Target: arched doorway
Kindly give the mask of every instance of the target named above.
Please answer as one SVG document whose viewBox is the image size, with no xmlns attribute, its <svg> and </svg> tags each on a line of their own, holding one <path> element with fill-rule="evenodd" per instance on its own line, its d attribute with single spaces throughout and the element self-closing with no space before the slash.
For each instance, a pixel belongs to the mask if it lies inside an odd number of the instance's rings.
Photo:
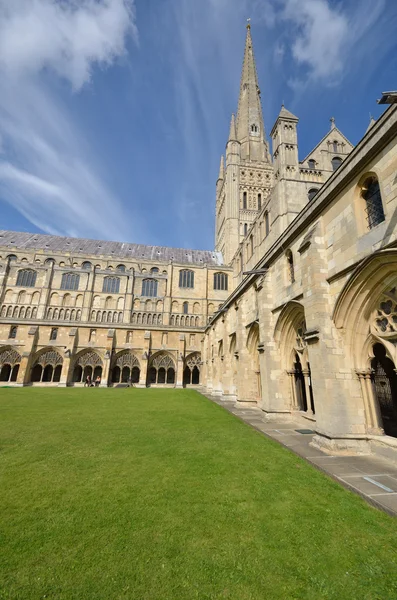
<svg viewBox="0 0 397 600">
<path fill-rule="evenodd" d="M 192 353 L 186 358 L 185 362 L 185 366 L 183 376 L 183 383 L 184 387 L 191 385 L 200 385 L 200 373 L 202 362 L 200 353 Z"/>
<path fill-rule="evenodd" d="M 96 352 L 88 350 L 82 352 L 76 357 L 73 370 L 73 375 L 72 379 L 73 383 L 81 383 L 85 381 L 88 375 L 90 376 L 93 382 L 98 376 L 102 377 L 103 364 L 102 360 Z"/>
<path fill-rule="evenodd" d="M 19 370 L 21 359 L 21 357 L 17 351 L 12 348 L 5 348 L 0 351 L 0 382 L 16 382 Z"/>
<path fill-rule="evenodd" d="M 160 352 L 154 355 L 150 360 L 147 381 L 147 385 L 175 385 L 175 376 L 176 370 L 175 363 L 172 357 L 168 354 Z"/>
<path fill-rule="evenodd" d="M 138 358 L 129 351 L 124 351 L 115 356 L 112 369 L 111 380 L 113 384 L 126 383 L 138 383 L 140 378 L 140 364 Z"/>
<path fill-rule="evenodd" d="M 296 404 L 299 409 L 303 411 L 307 411 L 308 407 L 306 394 L 304 377 L 303 372 L 301 361 L 298 353 L 295 353 L 294 372 L 295 386 L 295 390 Z"/>
<path fill-rule="evenodd" d="M 60 380 L 63 363 L 63 358 L 55 349 L 48 349 L 40 352 L 34 359 L 30 379 L 32 383 L 58 383 Z"/>
<path fill-rule="evenodd" d="M 385 434 L 393 437 L 397 437 L 397 376 L 395 370 L 395 365 L 393 361 L 387 357 L 386 348 L 380 343 L 376 343 L 373 347 L 374 357 L 371 362 L 373 391 L 375 398 L 378 403 L 382 420 L 383 427 Z"/>
</svg>

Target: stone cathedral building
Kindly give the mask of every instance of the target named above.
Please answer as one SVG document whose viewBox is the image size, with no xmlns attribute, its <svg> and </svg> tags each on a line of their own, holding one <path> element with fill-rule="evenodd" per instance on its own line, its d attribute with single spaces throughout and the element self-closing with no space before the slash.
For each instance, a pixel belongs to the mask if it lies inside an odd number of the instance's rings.
<svg viewBox="0 0 397 600">
<path fill-rule="evenodd" d="M 332 120 L 329 130 L 307 157 L 298 157 L 297 117 L 283 106 L 270 132 L 271 148 L 266 135 L 250 29 L 248 24 L 237 114 L 232 116 L 229 135 L 216 184 L 216 212 L 215 251 L 203 251 L 0 231 L 0 381 L 7 385 L 82 386 L 86 375 L 101 376 L 101 386 L 118 385 L 131 381 L 139 386 L 199 386 L 208 394 L 261 407 L 265 419 L 298 419 L 316 431 L 315 444 L 327 451 L 375 451 L 387 454 L 397 449 L 397 105 L 390 106 L 376 122 L 372 121 L 362 140 L 354 148 Z"/>
</svg>

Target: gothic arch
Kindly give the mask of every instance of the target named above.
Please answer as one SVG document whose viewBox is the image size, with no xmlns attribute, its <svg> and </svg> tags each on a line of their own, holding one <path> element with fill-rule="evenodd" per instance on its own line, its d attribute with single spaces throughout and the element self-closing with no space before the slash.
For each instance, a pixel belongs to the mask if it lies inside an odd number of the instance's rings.
<svg viewBox="0 0 397 600">
<path fill-rule="evenodd" d="M 72 373 L 72 379 L 73 383 L 83 383 L 88 375 L 89 375 L 93 381 L 97 376 L 102 377 L 103 363 L 103 359 L 97 352 L 90 349 L 85 349 L 78 353 L 74 359 Z"/>
<path fill-rule="evenodd" d="M 161 351 L 156 353 L 150 358 L 148 366 L 148 380 L 147 378 L 148 385 L 162 384 L 175 385 L 176 373 L 176 365 L 174 357 L 168 352 Z"/>
<path fill-rule="evenodd" d="M 56 349 L 50 348 L 44 348 L 37 353 L 34 358 L 32 364 L 32 368 L 30 376 L 30 381 L 33 383 L 58 383 L 61 377 L 63 362 L 63 358 Z"/>
<path fill-rule="evenodd" d="M 111 381 L 113 384 L 124 383 L 139 383 L 140 375 L 140 364 L 138 358 L 128 350 L 127 351 L 123 351 L 116 354 L 113 360 L 111 371 Z"/>
<path fill-rule="evenodd" d="M 188 385 L 199 385 L 201 382 L 201 368 L 202 364 L 201 355 L 198 351 L 190 354 L 186 357 L 183 375 L 183 384 L 185 388 Z"/>
<path fill-rule="evenodd" d="M 16 382 L 18 374 L 21 360 L 22 360 L 21 355 L 13 348 L 7 346 L 0 349 L 0 382 Z"/>
</svg>

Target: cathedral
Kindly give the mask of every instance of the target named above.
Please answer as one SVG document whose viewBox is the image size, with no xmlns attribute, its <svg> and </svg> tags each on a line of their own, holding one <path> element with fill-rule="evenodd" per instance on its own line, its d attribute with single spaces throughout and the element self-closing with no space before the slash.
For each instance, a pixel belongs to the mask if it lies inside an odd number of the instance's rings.
<svg viewBox="0 0 397 600">
<path fill-rule="evenodd" d="M 391 105 L 376 122 L 372 120 L 362 140 L 354 147 L 331 119 L 329 130 L 305 158 L 299 158 L 297 128 L 299 119 L 283 105 L 270 133 L 269 145 L 264 122 L 250 26 L 248 24 L 237 112 L 231 118 L 230 129 L 216 184 L 215 249 L 203 251 L 15 232 L 0 230 L 0 386 L 83 386 L 88 375 L 105 386 L 195 387 L 209 395 L 262 408 L 264 420 L 295 420 L 317 432 L 313 443 L 326 452 L 376 452 L 397 457 L 397 105 Z"/>
</svg>

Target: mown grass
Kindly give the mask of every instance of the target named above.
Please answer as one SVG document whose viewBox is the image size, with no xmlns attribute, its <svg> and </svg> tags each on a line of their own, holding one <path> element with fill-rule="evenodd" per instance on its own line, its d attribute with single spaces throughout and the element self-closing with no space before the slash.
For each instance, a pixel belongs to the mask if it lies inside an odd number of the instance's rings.
<svg viewBox="0 0 397 600">
<path fill-rule="evenodd" d="M 338 599 L 397 599 L 397 521 L 371 507 L 285 449 L 267 439 L 210 401 L 191 391 L 116 389 L 34 389 L 0 389 L 1 532 L 0 599 L 106 600 L 156 600 L 231 599 L 235 600 Z"/>
</svg>

